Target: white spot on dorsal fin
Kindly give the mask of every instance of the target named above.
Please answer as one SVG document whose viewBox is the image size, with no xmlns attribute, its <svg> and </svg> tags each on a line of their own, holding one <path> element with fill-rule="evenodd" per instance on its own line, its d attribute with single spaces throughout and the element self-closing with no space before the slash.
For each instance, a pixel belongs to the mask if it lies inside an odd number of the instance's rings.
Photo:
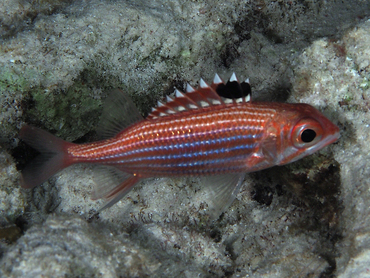
<svg viewBox="0 0 370 278">
<path fill-rule="evenodd" d="M 205 101 L 201 101 L 199 102 L 202 107 L 208 107 L 209 105 L 209 103 Z"/>
<path fill-rule="evenodd" d="M 182 92 L 177 89 L 175 89 L 175 96 L 176 98 L 181 97 L 185 97 L 185 96 Z"/>
<path fill-rule="evenodd" d="M 224 103 L 228 104 L 233 103 L 233 100 L 229 98 L 223 98 Z"/>
<path fill-rule="evenodd" d="M 167 94 L 166 99 L 167 102 L 171 102 L 174 100 L 169 96 Z"/>
<path fill-rule="evenodd" d="M 238 81 L 237 77 L 236 76 L 235 72 L 234 71 L 229 80 L 231 82 Z"/>
<path fill-rule="evenodd" d="M 200 81 L 200 88 L 204 89 L 209 87 L 207 83 L 201 78 Z"/>
<path fill-rule="evenodd" d="M 165 106 L 164 105 L 164 103 L 160 101 L 157 101 L 157 107 Z"/>
<path fill-rule="evenodd" d="M 189 104 L 188 107 L 192 109 L 196 109 L 199 108 L 199 107 L 193 104 Z"/>
<path fill-rule="evenodd" d="M 187 83 L 186 88 L 186 92 L 188 93 L 193 92 L 196 90 L 191 86 L 189 86 L 191 85 Z"/>
<path fill-rule="evenodd" d="M 217 73 L 216 72 L 213 82 L 214 84 L 218 84 L 223 83 L 222 79 L 221 79 Z"/>
<path fill-rule="evenodd" d="M 223 103 L 221 101 L 216 99 L 211 99 L 213 100 L 210 100 L 213 106 L 214 105 L 219 105 Z"/>
</svg>

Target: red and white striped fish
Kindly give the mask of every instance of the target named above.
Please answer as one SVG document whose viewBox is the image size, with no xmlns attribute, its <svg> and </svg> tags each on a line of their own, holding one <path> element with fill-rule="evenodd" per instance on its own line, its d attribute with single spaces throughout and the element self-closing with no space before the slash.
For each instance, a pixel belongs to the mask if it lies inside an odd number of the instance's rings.
<svg viewBox="0 0 370 278">
<path fill-rule="evenodd" d="M 147 118 L 143 119 L 128 96 L 119 90 L 114 90 L 107 100 L 99 130 L 107 139 L 93 143 L 75 144 L 64 141 L 38 128 L 25 125 L 20 132 L 20 137 L 27 143 L 41 152 L 41 156 L 23 170 L 21 184 L 26 188 L 37 186 L 62 169 L 76 163 L 92 163 L 105 165 L 100 172 L 97 187 L 93 194 L 93 198 L 105 198 L 107 202 L 103 208 L 110 206 L 127 194 L 132 187 L 142 179 L 152 177 L 189 176 L 208 176 L 212 181 L 215 200 L 213 202 L 222 209 L 231 203 L 237 193 L 246 173 L 292 162 L 311 154 L 336 141 L 340 137 L 339 128 L 309 104 L 297 104 L 262 102 L 250 101 L 250 87 L 248 81 L 239 83 L 234 73 L 226 85 L 217 74 L 210 86 L 201 79 L 199 88 L 195 89 L 188 85 L 186 94 L 175 90 L 175 98 L 167 97 L 167 103 L 159 102 L 157 106 Z"/>
</svg>

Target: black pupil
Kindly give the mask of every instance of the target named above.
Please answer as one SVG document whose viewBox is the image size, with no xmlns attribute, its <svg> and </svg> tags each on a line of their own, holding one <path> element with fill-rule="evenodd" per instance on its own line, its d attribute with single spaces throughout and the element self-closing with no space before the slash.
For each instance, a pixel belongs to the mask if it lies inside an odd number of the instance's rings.
<svg viewBox="0 0 370 278">
<path fill-rule="evenodd" d="M 306 143 L 310 143 L 311 142 L 314 140 L 316 136 L 316 132 L 313 130 L 311 129 L 307 129 L 303 131 L 301 135 L 301 140 Z"/>
</svg>

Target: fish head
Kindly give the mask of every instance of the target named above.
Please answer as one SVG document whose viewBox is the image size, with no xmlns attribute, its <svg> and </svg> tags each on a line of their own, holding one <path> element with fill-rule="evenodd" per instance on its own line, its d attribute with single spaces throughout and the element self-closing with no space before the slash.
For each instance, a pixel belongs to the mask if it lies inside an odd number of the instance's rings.
<svg viewBox="0 0 370 278">
<path fill-rule="evenodd" d="M 280 119 L 278 120 L 279 124 L 280 134 L 278 141 L 280 146 L 278 152 L 276 164 L 281 165 L 296 161 L 317 151 L 338 140 L 340 136 L 340 129 L 320 112 L 309 104 L 286 104 L 279 115 Z"/>
</svg>

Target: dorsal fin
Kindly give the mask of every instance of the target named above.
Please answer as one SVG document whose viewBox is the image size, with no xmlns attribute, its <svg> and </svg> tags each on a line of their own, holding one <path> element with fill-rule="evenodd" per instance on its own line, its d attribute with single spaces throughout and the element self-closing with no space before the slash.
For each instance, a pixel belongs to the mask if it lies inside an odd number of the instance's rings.
<svg viewBox="0 0 370 278">
<path fill-rule="evenodd" d="M 231 103 L 250 102 L 251 90 L 248 79 L 240 84 L 234 72 L 233 73 L 226 85 L 216 73 L 212 84 L 208 85 L 202 78 L 199 83 L 199 88 L 195 89 L 188 84 L 186 88 L 186 94 L 176 89 L 175 90 L 175 98 L 167 97 L 166 102 L 158 102 L 158 106 L 152 110 L 151 114 L 146 119 L 153 119 L 164 116 L 172 115 L 184 111 L 188 111 L 194 109 L 200 109 L 211 106 Z"/>
<path fill-rule="evenodd" d="M 113 137 L 129 125 L 134 123 L 143 119 L 143 118 L 129 96 L 121 90 L 115 89 L 109 93 L 107 98 L 104 103 L 103 110 L 101 117 L 100 122 L 96 130 L 98 135 L 101 140 Z"/>
</svg>

